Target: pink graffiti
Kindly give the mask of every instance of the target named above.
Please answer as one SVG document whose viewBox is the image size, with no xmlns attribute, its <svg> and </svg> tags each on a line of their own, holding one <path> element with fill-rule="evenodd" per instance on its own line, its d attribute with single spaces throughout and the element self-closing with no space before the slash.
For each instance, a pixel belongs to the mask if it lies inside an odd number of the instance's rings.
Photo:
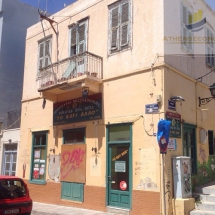
<svg viewBox="0 0 215 215">
<path fill-rule="evenodd" d="M 83 160 L 83 158 L 85 154 L 85 150 L 82 150 L 80 147 L 79 149 L 75 149 L 72 151 L 67 151 L 63 152 L 61 156 L 62 156 L 61 171 L 61 178 L 65 178 L 71 171 L 76 169 L 79 168 Z"/>
</svg>

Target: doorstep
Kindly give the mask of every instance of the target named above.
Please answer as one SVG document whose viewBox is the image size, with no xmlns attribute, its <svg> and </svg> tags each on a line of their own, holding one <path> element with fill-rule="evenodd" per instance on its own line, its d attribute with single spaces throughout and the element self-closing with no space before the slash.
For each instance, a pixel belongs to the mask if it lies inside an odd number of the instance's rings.
<svg viewBox="0 0 215 215">
<path fill-rule="evenodd" d="M 119 208 L 110 206 L 107 206 L 107 212 L 112 213 L 116 213 L 118 215 L 130 215 L 130 210 L 128 209 Z"/>
</svg>

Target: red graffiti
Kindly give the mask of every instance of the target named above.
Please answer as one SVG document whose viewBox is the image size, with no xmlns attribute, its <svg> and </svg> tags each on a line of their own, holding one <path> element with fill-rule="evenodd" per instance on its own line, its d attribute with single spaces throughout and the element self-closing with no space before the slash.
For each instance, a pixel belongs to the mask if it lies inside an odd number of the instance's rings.
<svg viewBox="0 0 215 215">
<path fill-rule="evenodd" d="M 62 156 L 61 173 L 61 178 L 65 178 L 71 171 L 76 169 L 79 168 L 81 163 L 82 163 L 85 152 L 85 150 L 82 150 L 80 147 L 79 149 L 75 149 L 72 151 L 67 151 L 63 152 L 61 156 Z"/>
</svg>

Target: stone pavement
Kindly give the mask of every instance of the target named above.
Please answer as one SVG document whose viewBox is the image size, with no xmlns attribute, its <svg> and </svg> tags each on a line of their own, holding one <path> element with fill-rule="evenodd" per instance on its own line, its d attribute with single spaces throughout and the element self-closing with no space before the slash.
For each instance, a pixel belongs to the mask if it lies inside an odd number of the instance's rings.
<svg viewBox="0 0 215 215">
<path fill-rule="evenodd" d="M 43 203 L 33 202 L 33 207 L 31 215 L 119 215 L 119 213 L 110 213 L 106 212 L 98 211 L 91 210 L 78 208 L 72 207 L 68 207 L 51 204 L 47 204 Z"/>
</svg>

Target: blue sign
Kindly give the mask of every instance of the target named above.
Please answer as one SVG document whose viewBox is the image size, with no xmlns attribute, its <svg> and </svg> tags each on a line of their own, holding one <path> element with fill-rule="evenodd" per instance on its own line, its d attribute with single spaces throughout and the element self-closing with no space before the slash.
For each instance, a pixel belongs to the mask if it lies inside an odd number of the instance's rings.
<svg viewBox="0 0 215 215">
<path fill-rule="evenodd" d="M 168 101 L 168 109 L 172 110 L 176 110 L 176 102 L 169 100 Z"/>
<path fill-rule="evenodd" d="M 154 104 L 149 104 L 145 105 L 145 113 L 147 114 L 158 113 L 159 111 L 158 104 L 156 103 Z"/>
</svg>

